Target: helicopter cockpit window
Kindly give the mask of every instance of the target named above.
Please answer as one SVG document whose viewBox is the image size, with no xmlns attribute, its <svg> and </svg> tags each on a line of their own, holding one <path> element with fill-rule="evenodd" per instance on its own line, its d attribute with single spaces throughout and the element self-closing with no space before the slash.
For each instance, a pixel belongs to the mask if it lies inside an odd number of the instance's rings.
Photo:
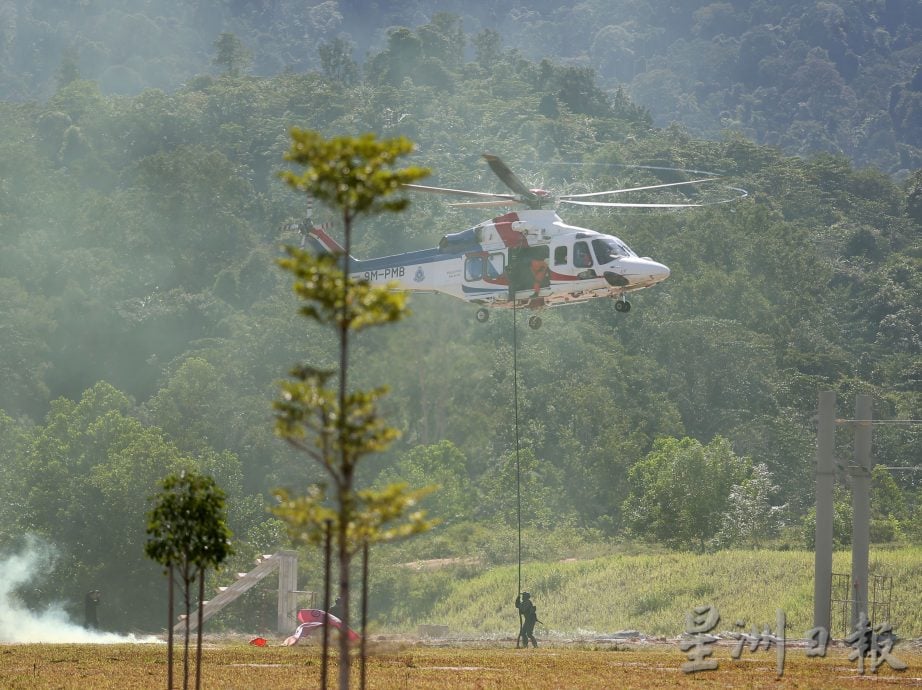
<svg viewBox="0 0 922 690">
<path fill-rule="evenodd" d="M 627 247 L 613 239 L 594 239 L 592 243 L 596 256 L 597 261 L 601 264 L 607 263 L 622 256 L 630 255 L 630 251 Z"/>
<path fill-rule="evenodd" d="M 593 264 L 591 254 L 587 243 L 583 241 L 574 242 L 573 263 L 576 268 L 584 268 L 591 267 Z"/>
<path fill-rule="evenodd" d="M 484 257 L 480 256 L 467 257 L 465 264 L 465 281 L 474 281 L 483 279 L 484 267 Z"/>
<path fill-rule="evenodd" d="M 568 246 L 560 246 L 555 248 L 554 255 L 554 265 L 558 266 L 567 264 Z"/>
<path fill-rule="evenodd" d="M 486 264 L 486 278 L 490 280 L 496 280 L 502 275 L 505 269 L 505 256 L 501 253 L 494 253 L 489 255 Z"/>
</svg>

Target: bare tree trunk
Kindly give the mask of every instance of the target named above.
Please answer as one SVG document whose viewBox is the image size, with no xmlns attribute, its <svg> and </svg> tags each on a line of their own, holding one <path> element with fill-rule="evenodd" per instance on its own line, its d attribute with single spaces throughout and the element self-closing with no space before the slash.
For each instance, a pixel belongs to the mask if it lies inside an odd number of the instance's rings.
<svg viewBox="0 0 922 690">
<path fill-rule="evenodd" d="M 172 564 L 168 568 L 168 624 L 167 628 L 168 646 L 167 672 L 168 680 L 168 686 L 167 690 L 173 690 L 173 657 L 174 635 L 173 629 L 174 623 L 174 570 Z"/>
<path fill-rule="evenodd" d="M 191 593 L 192 578 L 190 576 L 188 563 L 184 563 L 183 579 L 184 583 L 185 632 L 184 637 L 183 676 L 183 690 L 188 690 L 189 682 L 189 653 L 190 631 Z"/>
<path fill-rule="evenodd" d="M 340 356 L 339 387 L 339 406 L 338 431 L 340 443 L 341 482 L 338 487 L 339 517 L 338 532 L 337 536 L 340 585 L 339 590 L 342 606 L 342 629 L 339 638 L 339 690 L 348 690 L 350 678 L 350 654 L 348 634 L 349 620 L 349 567 L 350 557 L 348 539 L 348 521 L 351 517 L 352 505 L 353 472 L 349 450 L 346 446 L 346 427 L 348 414 L 346 408 L 350 321 L 348 296 L 350 263 L 352 218 L 348 211 L 344 211 L 343 218 L 344 231 L 343 284 L 343 302 L 339 326 Z"/>
<path fill-rule="evenodd" d="M 362 556 L 362 588 L 361 611 L 361 628 L 360 651 L 360 686 L 361 690 L 365 690 L 366 684 L 366 647 L 367 625 L 368 593 L 368 561 L 369 549 L 367 540 L 363 543 Z"/>
<path fill-rule="evenodd" d="M 324 582 L 323 608 L 325 615 L 322 633 L 321 690 L 326 690 L 328 677 L 329 633 L 329 619 L 327 618 L 330 605 L 331 554 L 332 523 L 331 520 L 325 520 L 325 529 Z"/>
<path fill-rule="evenodd" d="M 195 686 L 196 690 L 200 690 L 201 686 L 202 649 L 203 627 L 203 617 L 205 574 L 205 570 L 203 567 L 199 569 L 199 589 L 197 619 L 196 661 L 196 671 Z"/>
<path fill-rule="evenodd" d="M 343 628 L 339 637 L 339 684 L 340 690 L 348 690 L 350 683 L 350 642 L 348 633 L 350 617 L 349 608 L 349 574 L 351 557 L 348 547 L 346 529 L 346 525 L 341 525 L 339 532 L 339 546 L 340 584 L 339 590 L 341 599 Z"/>
</svg>

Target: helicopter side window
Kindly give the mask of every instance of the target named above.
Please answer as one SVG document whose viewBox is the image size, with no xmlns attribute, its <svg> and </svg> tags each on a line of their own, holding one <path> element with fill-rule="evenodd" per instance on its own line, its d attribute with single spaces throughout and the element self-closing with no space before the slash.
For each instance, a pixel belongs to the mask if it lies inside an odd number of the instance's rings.
<svg viewBox="0 0 922 690">
<path fill-rule="evenodd" d="M 565 265 L 567 262 L 568 250 L 568 246 L 560 246 L 555 248 L 554 255 L 554 266 Z"/>
<path fill-rule="evenodd" d="M 486 262 L 486 278 L 490 280 L 496 280 L 502 275 L 505 269 L 505 258 L 503 253 L 491 253 Z"/>
<path fill-rule="evenodd" d="M 466 259 L 465 266 L 465 280 L 471 282 L 483 279 L 484 257 L 480 256 L 471 256 Z"/>
<path fill-rule="evenodd" d="M 587 242 L 581 241 L 574 243 L 573 263 L 576 268 L 584 268 L 591 267 L 593 264 L 591 254 Z"/>
</svg>

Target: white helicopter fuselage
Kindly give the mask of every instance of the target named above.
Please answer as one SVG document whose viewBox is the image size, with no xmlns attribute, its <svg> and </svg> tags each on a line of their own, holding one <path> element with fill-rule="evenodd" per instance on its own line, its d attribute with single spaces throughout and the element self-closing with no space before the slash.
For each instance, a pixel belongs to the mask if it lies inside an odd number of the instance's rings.
<svg viewBox="0 0 922 690">
<path fill-rule="evenodd" d="M 639 257 L 617 237 L 566 224 L 553 210 L 526 210 L 505 214 L 458 233 L 445 236 L 436 248 L 366 260 L 350 259 L 350 275 L 374 284 L 389 284 L 400 290 L 441 293 L 484 306 L 507 307 L 524 305 L 534 308 L 579 302 L 601 297 L 614 297 L 622 301 L 625 294 L 648 287 L 666 279 L 670 273 L 667 267 L 651 259 Z"/>
</svg>

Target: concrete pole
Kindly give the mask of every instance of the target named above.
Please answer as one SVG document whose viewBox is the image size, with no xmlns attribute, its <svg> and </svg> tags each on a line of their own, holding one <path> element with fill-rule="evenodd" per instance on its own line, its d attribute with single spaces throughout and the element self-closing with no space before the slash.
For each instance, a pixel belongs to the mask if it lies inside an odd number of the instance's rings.
<svg viewBox="0 0 922 690">
<path fill-rule="evenodd" d="M 830 604 L 831 594 L 833 536 L 833 497 L 834 477 L 833 458 L 835 442 L 835 417 L 836 395 L 834 391 L 824 391 L 819 393 L 817 436 L 816 471 L 815 579 L 814 598 L 814 627 L 820 627 L 829 631 L 831 620 Z"/>
<path fill-rule="evenodd" d="M 280 551 L 275 556 L 278 560 L 278 605 L 277 614 L 278 632 L 290 634 L 296 626 L 296 598 L 298 572 L 297 565 L 297 551 Z"/>
<path fill-rule="evenodd" d="M 853 525 L 852 544 L 852 565 L 851 576 L 853 600 L 851 615 L 851 631 L 857 627 L 862 613 L 866 614 L 870 621 L 872 613 L 868 608 L 869 551 L 872 429 L 872 398 L 866 394 L 856 395 L 854 431 L 854 461 L 850 468 L 852 480 Z"/>
</svg>

